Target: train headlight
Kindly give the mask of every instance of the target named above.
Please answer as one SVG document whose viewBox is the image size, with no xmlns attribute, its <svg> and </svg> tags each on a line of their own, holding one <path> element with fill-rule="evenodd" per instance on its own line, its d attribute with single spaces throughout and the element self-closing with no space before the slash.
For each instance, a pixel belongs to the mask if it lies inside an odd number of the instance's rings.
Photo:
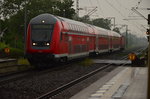
<svg viewBox="0 0 150 99">
<path fill-rule="evenodd" d="M 45 23 L 44 19 L 43 21 L 42 19 L 42 23 Z"/>
<path fill-rule="evenodd" d="M 47 43 L 45 44 L 48 46 L 51 44 Z"/>
<path fill-rule="evenodd" d="M 33 46 L 38 45 L 36 43 L 32 43 Z"/>
</svg>

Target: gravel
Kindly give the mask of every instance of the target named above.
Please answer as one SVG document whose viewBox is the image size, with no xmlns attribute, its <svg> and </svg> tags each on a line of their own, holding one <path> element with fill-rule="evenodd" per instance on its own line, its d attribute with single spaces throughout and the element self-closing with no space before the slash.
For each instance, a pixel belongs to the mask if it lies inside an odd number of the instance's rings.
<svg viewBox="0 0 150 99">
<path fill-rule="evenodd" d="M 104 65 L 102 64 L 92 64 L 88 66 L 82 66 L 79 61 L 75 62 L 72 62 L 74 63 L 68 66 L 63 65 L 62 67 L 64 66 L 64 68 L 53 70 L 55 71 L 51 71 L 44 73 L 36 73 L 28 77 L 23 78 L 16 81 L 10 82 L 0 86 L 0 99 L 34 99 L 39 96 L 43 94 L 48 92 L 49 91 L 53 90 L 58 87 L 67 83 L 92 71 Z M 100 56 L 96 57 L 95 58 L 116 59 L 120 59 L 121 55 L 117 53 L 113 54 L 99 55 Z M 104 74 L 111 71 L 114 67 L 112 69 L 108 69 L 108 71 L 105 71 L 105 73 L 102 74 Z M 91 84 L 93 82 L 92 80 Z M 70 97 L 72 95 L 71 93 Z M 87 86 L 86 84 L 85 86 Z"/>
<path fill-rule="evenodd" d="M 83 75 L 100 67 L 100 65 L 96 64 L 91 65 L 93 66 L 81 66 L 77 64 L 73 64 L 73 65 L 64 69 L 50 72 L 45 74 L 39 75 L 35 75 L 27 78 L 23 78 L 19 80 L 0 86 L 0 93 L 3 95 L 0 95 L 0 98 L 3 99 L 3 98 L 7 99 L 11 97 L 20 98 L 21 95 L 21 98 L 28 99 L 34 98 L 41 94 L 45 93 L 50 90 L 52 90 L 58 87 L 75 79 Z"/>
</svg>

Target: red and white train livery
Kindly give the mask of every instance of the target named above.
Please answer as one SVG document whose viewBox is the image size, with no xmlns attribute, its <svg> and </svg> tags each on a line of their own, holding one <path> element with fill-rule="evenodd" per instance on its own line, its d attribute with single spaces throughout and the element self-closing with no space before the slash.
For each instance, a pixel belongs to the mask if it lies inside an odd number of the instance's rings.
<svg viewBox="0 0 150 99">
<path fill-rule="evenodd" d="M 80 22 L 56 16 L 49 14 L 41 14 L 32 19 L 29 24 L 28 27 L 26 39 L 26 54 L 29 61 L 33 64 L 40 62 L 43 62 L 48 63 L 51 61 L 60 59 L 58 60 L 66 61 L 67 59 L 71 59 L 78 58 L 83 56 L 87 56 L 92 53 L 96 53 L 111 52 L 111 51 L 123 49 L 125 44 L 124 37 L 118 33 L 95 26 Z"/>
</svg>

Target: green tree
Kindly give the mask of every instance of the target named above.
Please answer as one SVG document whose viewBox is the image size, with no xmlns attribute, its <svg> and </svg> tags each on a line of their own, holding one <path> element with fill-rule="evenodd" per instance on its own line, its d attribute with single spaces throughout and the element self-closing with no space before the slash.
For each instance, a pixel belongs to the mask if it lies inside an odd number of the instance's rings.
<svg viewBox="0 0 150 99">
<path fill-rule="evenodd" d="M 20 21 L 23 19 L 24 15 L 22 12 L 23 11 L 17 11 L 19 12 L 15 15 L 10 16 L 10 17 L 9 19 L 5 19 L 5 28 L 7 28 L 7 30 L 4 35 L 4 39 L 5 43 L 9 44 L 10 46 L 19 48 L 23 48 L 23 41 L 22 43 L 23 39 L 24 27 L 24 21 Z"/>
<path fill-rule="evenodd" d="M 22 7 L 24 3 L 25 0 L 4 0 L 2 1 L 1 2 L 1 8 L 3 9 L 0 9 L 0 15 L 4 16 L 2 17 L 8 17 L 6 18 L 10 17 L 10 16 L 15 14 L 22 9 L 24 8 Z"/>
<path fill-rule="evenodd" d="M 30 0 L 30 2 L 27 2 L 26 6 L 27 10 L 27 16 L 28 20 L 29 20 L 34 17 L 40 14 L 45 13 L 49 13 L 53 14 L 53 7 L 55 3 L 54 0 Z"/>
<path fill-rule="evenodd" d="M 78 17 L 77 21 L 80 21 L 85 23 L 92 24 L 91 20 L 90 22 L 90 17 L 87 15 L 86 15 L 82 17 Z"/>
<path fill-rule="evenodd" d="M 112 30 L 118 33 L 120 33 L 120 29 L 117 27 L 116 27 Z"/>
<path fill-rule="evenodd" d="M 23 48 L 23 42 L 24 26 L 24 20 L 25 6 L 26 4 L 27 18 L 27 23 L 34 17 L 40 14 L 45 13 L 49 13 L 69 18 L 73 18 L 71 17 L 75 14 L 75 10 L 71 7 L 73 6 L 73 1 L 71 0 L 66 0 L 63 2 L 58 1 L 54 0 L 2 0 L 4 1 L 0 1 L 0 7 L 3 9 L 0 9 L 0 15 L 2 15 L 4 19 L 5 27 L 8 27 L 8 29 L 5 34 L 4 37 L 5 42 L 11 46 L 16 47 L 16 41 L 13 40 L 17 40 L 17 47 L 22 48 Z"/>
<path fill-rule="evenodd" d="M 54 8 L 55 12 L 54 12 L 56 15 L 68 18 L 72 19 L 75 14 L 75 11 L 72 7 L 74 2 L 71 0 L 64 0 L 64 2 L 62 2 L 62 3 L 58 1 L 56 2 L 56 6 L 54 6 Z"/>
<path fill-rule="evenodd" d="M 111 30 L 111 21 L 107 19 L 99 18 L 97 19 L 95 19 L 92 21 L 93 25 L 104 28 L 110 30 Z"/>
</svg>

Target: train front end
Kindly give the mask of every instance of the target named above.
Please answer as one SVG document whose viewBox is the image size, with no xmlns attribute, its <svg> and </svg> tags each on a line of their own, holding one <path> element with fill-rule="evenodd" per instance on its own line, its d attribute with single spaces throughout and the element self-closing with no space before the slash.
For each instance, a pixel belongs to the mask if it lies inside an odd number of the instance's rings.
<svg viewBox="0 0 150 99">
<path fill-rule="evenodd" d="M 56 47 L 57 43 L 57 42 L 59 38 L 57 39 L 60 28 L 59 30 L 59 24 L 58 26 L 57 20 L 53 15 L 47 14 L 42 14 L 32 19 L 29 24 L 28 27 L 26 38 L 26 54 L 27 58 L 31 64 L 35 65 L 36 64 L 43 63 L 47 63 L 54 58 L 54 54 L 57 53 Z"/>
</svg>

